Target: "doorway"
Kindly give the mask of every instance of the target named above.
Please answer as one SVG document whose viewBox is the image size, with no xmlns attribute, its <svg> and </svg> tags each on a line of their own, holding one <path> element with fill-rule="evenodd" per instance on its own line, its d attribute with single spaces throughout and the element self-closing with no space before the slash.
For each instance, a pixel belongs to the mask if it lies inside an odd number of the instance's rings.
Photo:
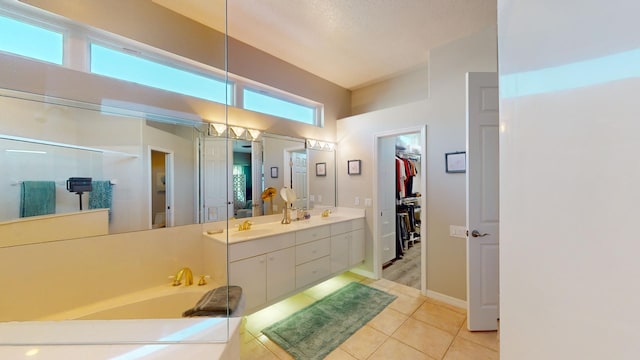
<svg viewBox="0 0 640 360">
<path fill-rule="evenodd" d="M 375 140 L 376 177 L 375 192 L 378 196 L 374 208 L 376 216 L 374 222 L 374 266 L 377 278 L 383 278 L 416 288 L 426 293 L 426 208 L 426 163 L 423 159 L 426 146 L 426 125 L 377 134 Z"/>
<path fill-rule="evenodd" d="M 156 228 L 169 227 L 173 226 L 174 215 L 173 208 L 173 152 L 151 148 L 149 149 L 150 163 L 150 187 L 150 201 L 149 228 Z"/>
<path fill-rule="evenodd" d="M 285 167 L 284 186 L 294 190 L 296 197 L 293 207 L 297 209 L 305 209 L 309 206 L 307 205 L 308 181 L 307 158 L 306 149 L 302 148 L 297 149 L 285 149 L 285 164 L 289 165 Z"/>
</svg>

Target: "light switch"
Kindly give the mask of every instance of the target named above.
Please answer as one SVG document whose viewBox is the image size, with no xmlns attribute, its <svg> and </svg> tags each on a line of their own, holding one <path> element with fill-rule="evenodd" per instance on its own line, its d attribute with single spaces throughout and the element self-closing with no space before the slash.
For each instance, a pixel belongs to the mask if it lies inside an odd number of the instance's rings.
<svg viewBox="0 0 640 360">
<path fill-rule="evenodd" d="M 315 202 L 315 196 L 310 194 L 309 196 L 309 200 L 312 202 Z"/>
<path fill-rule="evenodd" d="M 354 200 L 354 205 L 360 205 L 360 198 L 356 196 Z"/>
<path fill-rule="evenodd" d="M 455 237 L 462 238 L 466 238 L 466 226 L 458 226 L 450 225 L 450 236 Z"/>
<path fill-rule="evenodd" d="M 371 207 L 372 205 L 372 199 L 370 198 L 365 198 L 364 203 L 365 203 L 365 207 Z"/>
</svg>

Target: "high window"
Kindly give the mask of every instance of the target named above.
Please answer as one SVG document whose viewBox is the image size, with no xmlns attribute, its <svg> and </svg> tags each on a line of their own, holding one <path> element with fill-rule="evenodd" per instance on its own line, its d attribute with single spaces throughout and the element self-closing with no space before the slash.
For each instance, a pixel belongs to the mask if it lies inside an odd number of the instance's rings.
<svg viewBox="0 0 640 360">
<path fill-rule="evenodd" d="M 56 64 L 63 65 L 63 50 L 64 38 L 62 33 L 13 19 L 8 17 L 0 16 L 0 50 L 32 58 Z"/>
<path fill-rule="evenodd" d="M 317 120 L 319 109 L 315 106 L 303 104 L 292 100 L 282 98 L 268 92 L 249 88 L 244 88 L 243 93 L 243 106 L 245 109 L 272 115 L 312 125 L 319 125 Z"/>
<path fill-rule="evenodd" d="M 137 56 L 92 43 L 90 59 L 90 72 L 137 83 L 157 88 L 221 103 L 231 104 L 227 99 L 228 94 L 232 94 L 232 83 L 226 84 L 224 80 L 202 75 L 189 71 L 166 65 Z"/>
</svg>

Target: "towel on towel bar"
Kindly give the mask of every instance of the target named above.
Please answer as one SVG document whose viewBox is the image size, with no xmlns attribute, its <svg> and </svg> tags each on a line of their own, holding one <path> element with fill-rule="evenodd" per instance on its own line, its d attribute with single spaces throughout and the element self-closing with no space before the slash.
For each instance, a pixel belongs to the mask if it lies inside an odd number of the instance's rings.
<svg viewBox="0 0 640 360">
<path fill-rule="evenodd" d="M 227 310 L 229 314 L 235 312 L 242 295 L 242 288 L 239 286 L 222 286 L 207 292 L 203 296 L 192 309 L 187 310 L 183 313 L 183 317 L 204 316 L 214 316 L 227 315 Z"/>
<path fill-rule="evenodd" d="M 108 208 L 109 220 L 111 220 L 112 209 L 112 186 L 110 181 L 92 181 L 92 190 L 89 194 L 89 209 L 99 209 Z"/>
<path fill-rule="evenodd" d="M 20 217 L 26 217 L 51 214 L 55 214 L 56 202 L 56 196 L 55 181 L 24 181 L 21 183 L 20 204 Z"/>
</svg>

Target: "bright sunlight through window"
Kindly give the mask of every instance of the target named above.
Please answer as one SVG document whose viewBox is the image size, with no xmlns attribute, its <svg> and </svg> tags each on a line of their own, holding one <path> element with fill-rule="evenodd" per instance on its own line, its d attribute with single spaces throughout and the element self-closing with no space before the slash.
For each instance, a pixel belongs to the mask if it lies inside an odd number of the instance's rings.
<svg viewBox="0 0 640 360">
<path fill-rule="evenodd" d="M 233 84 L 225 84 L 224 80 L 215 79 L 165 65 L 91 43 L 91 72 L 102 75 L 112 77 L 178 93 L 196 97 L 220 103 L 227 103 L 227 94 L 231 94 Z"/>
<path fill-rule="evenodd" d="M 6 17 L 0 16 L 0 50 L 44 61 L 60 65 L 63 63 L 63 34 L 47 29 L 22 22 Z"/>
<path fill-rule="evenodd" d="M 313 107 L 300 104 L 280 99 L 265 93 L 245 88 L 243 94 L 245 109 L 272 115 L 312 125 L 316 125 L 316 109 Z"/>
</svg>

